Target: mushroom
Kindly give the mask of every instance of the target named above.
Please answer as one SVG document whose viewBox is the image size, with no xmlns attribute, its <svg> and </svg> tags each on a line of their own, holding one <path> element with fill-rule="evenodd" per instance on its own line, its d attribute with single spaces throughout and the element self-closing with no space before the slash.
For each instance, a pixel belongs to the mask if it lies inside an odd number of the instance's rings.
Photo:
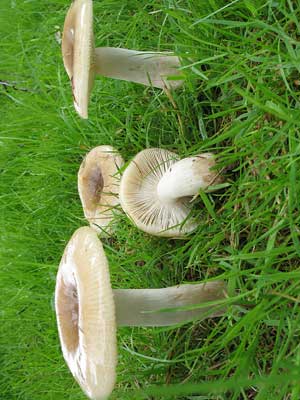
<svg viewBox="0 0 300 400">
<path fill-rule="evenodd" d="M 78 174 L 78 190 L 83 208 L 84 214 L 91 226 L 98 232 L 104 232 L 109 233 L 115 209 L 119 204 L 119 192 L 120 170 L 124 163 L 123 158 L 112 146 L 104 145 L 92 149 L 85 157 L 80 167 Z"/>
<path fill-rule="evenodd" d="M 130 217 L 136 226 L 145 232 L 156 236 L 173 237 L 182 237 L 194 230 L 201 223 L 193 218 L 188 218 L 191 211 L 190 197 L 197 195 L 200 189 L 207 189 L 211 184 L 221 182 L 218 172 L 212 168 L 215 164 L 214 156 L 208 152 L 179 160 L 178 154 L 162 149 L 154 148 L 144 150 L 136 155 L 126 168 L 121 179 L 120 190 L 120 199 L 121 205 L 126 214 Z"/>
<path fill-rule="evenodd" d="M 220 306 L 204 303 L 226 299 L 226 284 L 221 281 L 176 286 L 164 289 L 118 289 L 112 290 L 110 279 L 108 262 L 101 243 L 95 231 L 89 227 L 80 227 L 73 235 L 65 249 L 57 274 L 55 294 L 55 305 L 60 341 L 64 358 L 71 372 L 83 390 L 91 399 L 102 400 L 109 396 L 114 387 L 116 376 L 117 353 L 116 330 L 117 326 L 165 326 L 224 314 L 224 308 L 220 311 Z M 182 310 L 173 310 L 179 307 L 185 307 L 190 309 Z M 161 310 L 171 308 L 171 311 Z"/>
<path fill-rule="evenodd" d="M 160 88 L 175 88 L 181 85 L 183 81 L 179 77 L 180 72 L 178 68 L 180 64 L 179 58 L 173 55 L 169 52 L 150 52 L 130 50 L 121 48 L 104 47 L 94 48 L 93 23 L 93 5 L 92 0 L 74 0 L 66 15 L 63 32 L 62 43 L 62 52 L 64 65 L 67 73 L 71 81 L 75 108 L 79 115 L 83 118 L 88 118 L 88 99 L 94 83 L 94 79 L 96 74 L 117 79 L 135 82 Z M 174 80 L 168 80 L 169 75 Z"/>
</svg>

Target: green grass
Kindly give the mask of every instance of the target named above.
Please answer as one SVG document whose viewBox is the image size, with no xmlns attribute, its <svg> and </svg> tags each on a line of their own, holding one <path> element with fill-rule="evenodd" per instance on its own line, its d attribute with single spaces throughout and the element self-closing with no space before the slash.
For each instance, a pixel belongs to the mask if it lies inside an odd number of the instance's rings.
<svg viewBox="0 0 300 400">
<path fill-rule="evenodd" d="M 194 206 L 203 223 L 187 240 L 165 240 L 148 236 L 135 228 L 124 215 L 120 215 L 114 238 L 103 240 L 110 264 L 113 288 L 162 287 L 221 276 L 228 281 L 232 298 L 244 306 L 230 307 L 225 317 L 171 328 L 122 328 L 118 330 L 118 383 L 111 399 L 276 400 L 300 400 L 300 310 L 299 230 L 300 168 L 300 4 L 296 1 L 247 0 L 243 1 L 198 0 L 94 1 L 96 45 L 120 46 L 142 50 L 175 50 L 182 58 L 186 84 L 173 95 L 173 103 L 159 90 L 119 81 L 98 78 L 94 88 L 87 122 L 78 118 L 73 109 L 69 83 L 62 64 L 60 49 L 55 34 L 60 32 L 69 3 L 61 0 L 38 1 L 8 0 L 0 4 L 0 28 L 1 40 L 0 79 L 11 86 L 0 85 L 0 225 L 0 316 L 0 397 L 4 400 L 77 400 L 85 398 L 66 367 L 59 348 L 53 304 L 56 270 L 65 245 L 75 229 L 85 224 L 77 190 L 77 172 L 84 154 L 96 145 L 110 144 L 116 147 L 127 161 L 143 148 L 158 146 L 177 152 L 181 157 L 210 150 L 219 155 L 220 163 L 226 172 L 227 187 L 216 193 L 201 195 Z"/>
</svg>

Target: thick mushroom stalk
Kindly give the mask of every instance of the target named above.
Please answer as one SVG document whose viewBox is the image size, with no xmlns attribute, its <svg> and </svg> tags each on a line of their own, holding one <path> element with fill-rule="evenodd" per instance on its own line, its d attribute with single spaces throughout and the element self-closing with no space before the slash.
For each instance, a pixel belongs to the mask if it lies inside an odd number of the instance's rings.
<svg viewBox="0 0 300 400">
<path fill-rule="evenodd" d="M 166 326 L 188 322 L 195 319 L 200 320 L 210 317 L 221 316 L 224 312 L 224 308 L 208 305 L 202 306 L 209 302 L 224 299 L 226 294 L 226 287 L 224 281 L 214 281 L 216 282 L 201 283 L 193 285 L 189 284 L 180 285 L 172 287 L 159 289 L 115 289 L 113 292 L 116 310 L 116 318 L 118 326 Z M 167 309 L 175 309 L 187 306 L 187 310 L 177 310 L 167 311 Z"/>
<path fill-rule="evenodd" d="M 178 77 L 180 64 L 179 59 L 170 53 L 166 53 L 139 51 L 132 50 L 121 48 L 101 47 L 95 49 L 95 73 L 107 77 L 139 83 L 147 86 L 151 85 L 158 88 L 176 88 L 182 84 L 182 80 L 168 80 L 168 77 Z"/>
<path fill-rule="evenodd" d="M 89 98 L 94 82 L 95 74 L 118 79 L 135 82 L 160 88 L 176 88 L 181 85 L 183 81 L 180 76 L 180 59 L 176 56 L 172 56 L 171 53 L 147 52 L 130 50 L 126 49 L 106 47 L 95 48 L 94 44 L 93 25 L 93 5 L 92 0 L 74 0 L 66 15 L 63 32 L 62 43 L 62 52 L 64 65 L 71 82 L 75 109 L 82 118 L 88 118 L 88 104 Z"/>
<path fill-rule="evenodd" d="M 197 156 L 183 159 L 171 166 L 164 174 L 161 178 L 157 186 L 157 194 L 158 198 L 161 202 L 166 204 L 175 203 L 179 198 L 186 197 L 191 197 L 196 195 L 200 189 L 205 189 L 211 184 L 219 182 L 220 178 L 218 176 L 217 172 L 211 169 L 215 164 L 213 155 L 209 153 L 204 153 Z"/>
<path fill-rule="evenodd" d="M 206 303 L 213 300 L 222 300 L 226 298 L 226 284 L 222 281 L 217 281 L 192 285 L 183 285 L 162 289 L 121 289 L 113 290 L 111 286 L 109 266 L 103 247 L 95 231 L 89 227 L 82 227 L 75 232 L 67 245 L 60 263 L 56 279 L 55 298 L 55 305 L 60 342 L 64 358 L 72 374 L 88 397 L 94 400 L 106 400 L 113 390 L 116 378 L 117 352 L 117 339 L 116 332 L 117 326 L 163 326 L 186 322 L 196 318 L 200 319 L 224 314 L 225 308 L 219 305 Z M 194 306 L 189 310 L 173 310 L 174 308 Z M 164 312 L 160 309 L 171 309 Z"/>
</svg>

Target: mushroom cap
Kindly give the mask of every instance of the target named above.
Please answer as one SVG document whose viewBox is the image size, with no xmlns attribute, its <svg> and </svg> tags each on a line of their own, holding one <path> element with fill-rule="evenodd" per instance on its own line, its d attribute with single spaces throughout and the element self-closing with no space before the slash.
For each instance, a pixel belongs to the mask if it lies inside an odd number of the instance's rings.
<svg viewBox="0 0 300 400">
<path fill-rule="evenodd" d="M 110 231 L 110 224 L 113 218 L 115 209 L 119 204 L 120 169 L 124 163 L 123 159 L 119 153 L 112 146 L 104 145 L 94 148 L 86 155 L 80 167 L 78 174 L 78 189 L 83 208 L 84 214 L 89 223 L 97 232 Z"/>
<path fill-rule="evenodd" d="M 179 160 L 179 156 L 171 151 L 157 148 L 153 148 L 140 151 L 129 164 L 125 170 L 121 179 L 120 190 L 120 202 L 122 207 L 125 212 L 132 220 L 137 227 L 147 233 L 158 236 L 169 237 L 182 237 L 196 228 L 198 224 L 193 219 L 188 217 L 191 211 L 190 199 L 186 198 L 180 198 L 172 204 L 166 204 L 161 202 L 157 195 L 157 187 L 159 182 L 162 177 L 169 169 L 173 165 Z"/>
<path fill-rule="evenodd" d="M 101 243 L 98 239 L 95 231 L 88 227 L 82 227 L 75 232 L 67 245 L 60 263 L 57 275 L 55 294 L 55 304 L 58 328 L 62 351 L 66 362 L 71 372 L 87 396 L 96 400 L 104 400 L 109 396 L 114 387 L 116 375 L 117 354 L 115 306 L 110 280 L 108 263 Z"/>
<path fill-rule="evenodd" d="M 94 82 L 95 72 L 95 60 L 94 42 L 93 31 L 93 5 L 92 0 L 75 0 L 70 7 L 68 11 L 65 19 L 62 40 L 62 53 L 64 65 L 67 73 L 71 81 L 74 102 L 74 106 L 78 114 L 83 118 L 88 118 L 88 102 L 91 90 Z"/>
</svg>

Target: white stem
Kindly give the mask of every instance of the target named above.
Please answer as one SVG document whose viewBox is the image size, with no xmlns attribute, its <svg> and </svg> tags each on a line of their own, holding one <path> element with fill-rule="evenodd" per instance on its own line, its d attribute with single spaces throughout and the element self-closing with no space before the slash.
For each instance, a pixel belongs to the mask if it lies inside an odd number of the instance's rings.
<svg viewBox="0 0 300 400">
<path fill-rule="evenodd" d="M 157 187 L 157 195 L 159 200 L 163 203 L 168 204 L 176 202 L 177 198 L 192 196 L 196 195 L 200 189 L 204 189 L 217 180 L 217 172 L 210 169 L 216 164 L 210 152 L 193 157 L 189 157 L 181 160 L 173 164 L 160 180 Z"/>
<path fill-rule="evenodd" d="M 177 70 L 180 65 L 179 58 L 168 53 L 148 52 L 131 50 L 120 48 L 105 47 L 95 48 L 95 72 L 101 75 L 117 79 L 135 82 L 160 88 L 176 88 L 184 82 L 181 80 L 168 80 L 167 76 L 179 76 L 181 72 Z"/>
<path fill-rule="evenodd" d="M 210 305 L 203 307 L 203 304 L 210 301 L 226 299 L 226 284 L 222 281 L 217 281 L 213 282 L 203 283 L 193 285 L 189 284 L 182 285 L 161 289 L 117 289 L 113 290 L 116 309 L 117 326 L 167 326 L 180 323 L 188 322 L 195 319 L 199 320 L 211 317 L 219 316 L 224 314 L 224 307 L 220 311 L 220 307 Z M 201 304 L 202 307 L 189 310 L 175 310 L 168 312 L 159 310 L 191 306 L 196 306 Z"/>
</svg>

